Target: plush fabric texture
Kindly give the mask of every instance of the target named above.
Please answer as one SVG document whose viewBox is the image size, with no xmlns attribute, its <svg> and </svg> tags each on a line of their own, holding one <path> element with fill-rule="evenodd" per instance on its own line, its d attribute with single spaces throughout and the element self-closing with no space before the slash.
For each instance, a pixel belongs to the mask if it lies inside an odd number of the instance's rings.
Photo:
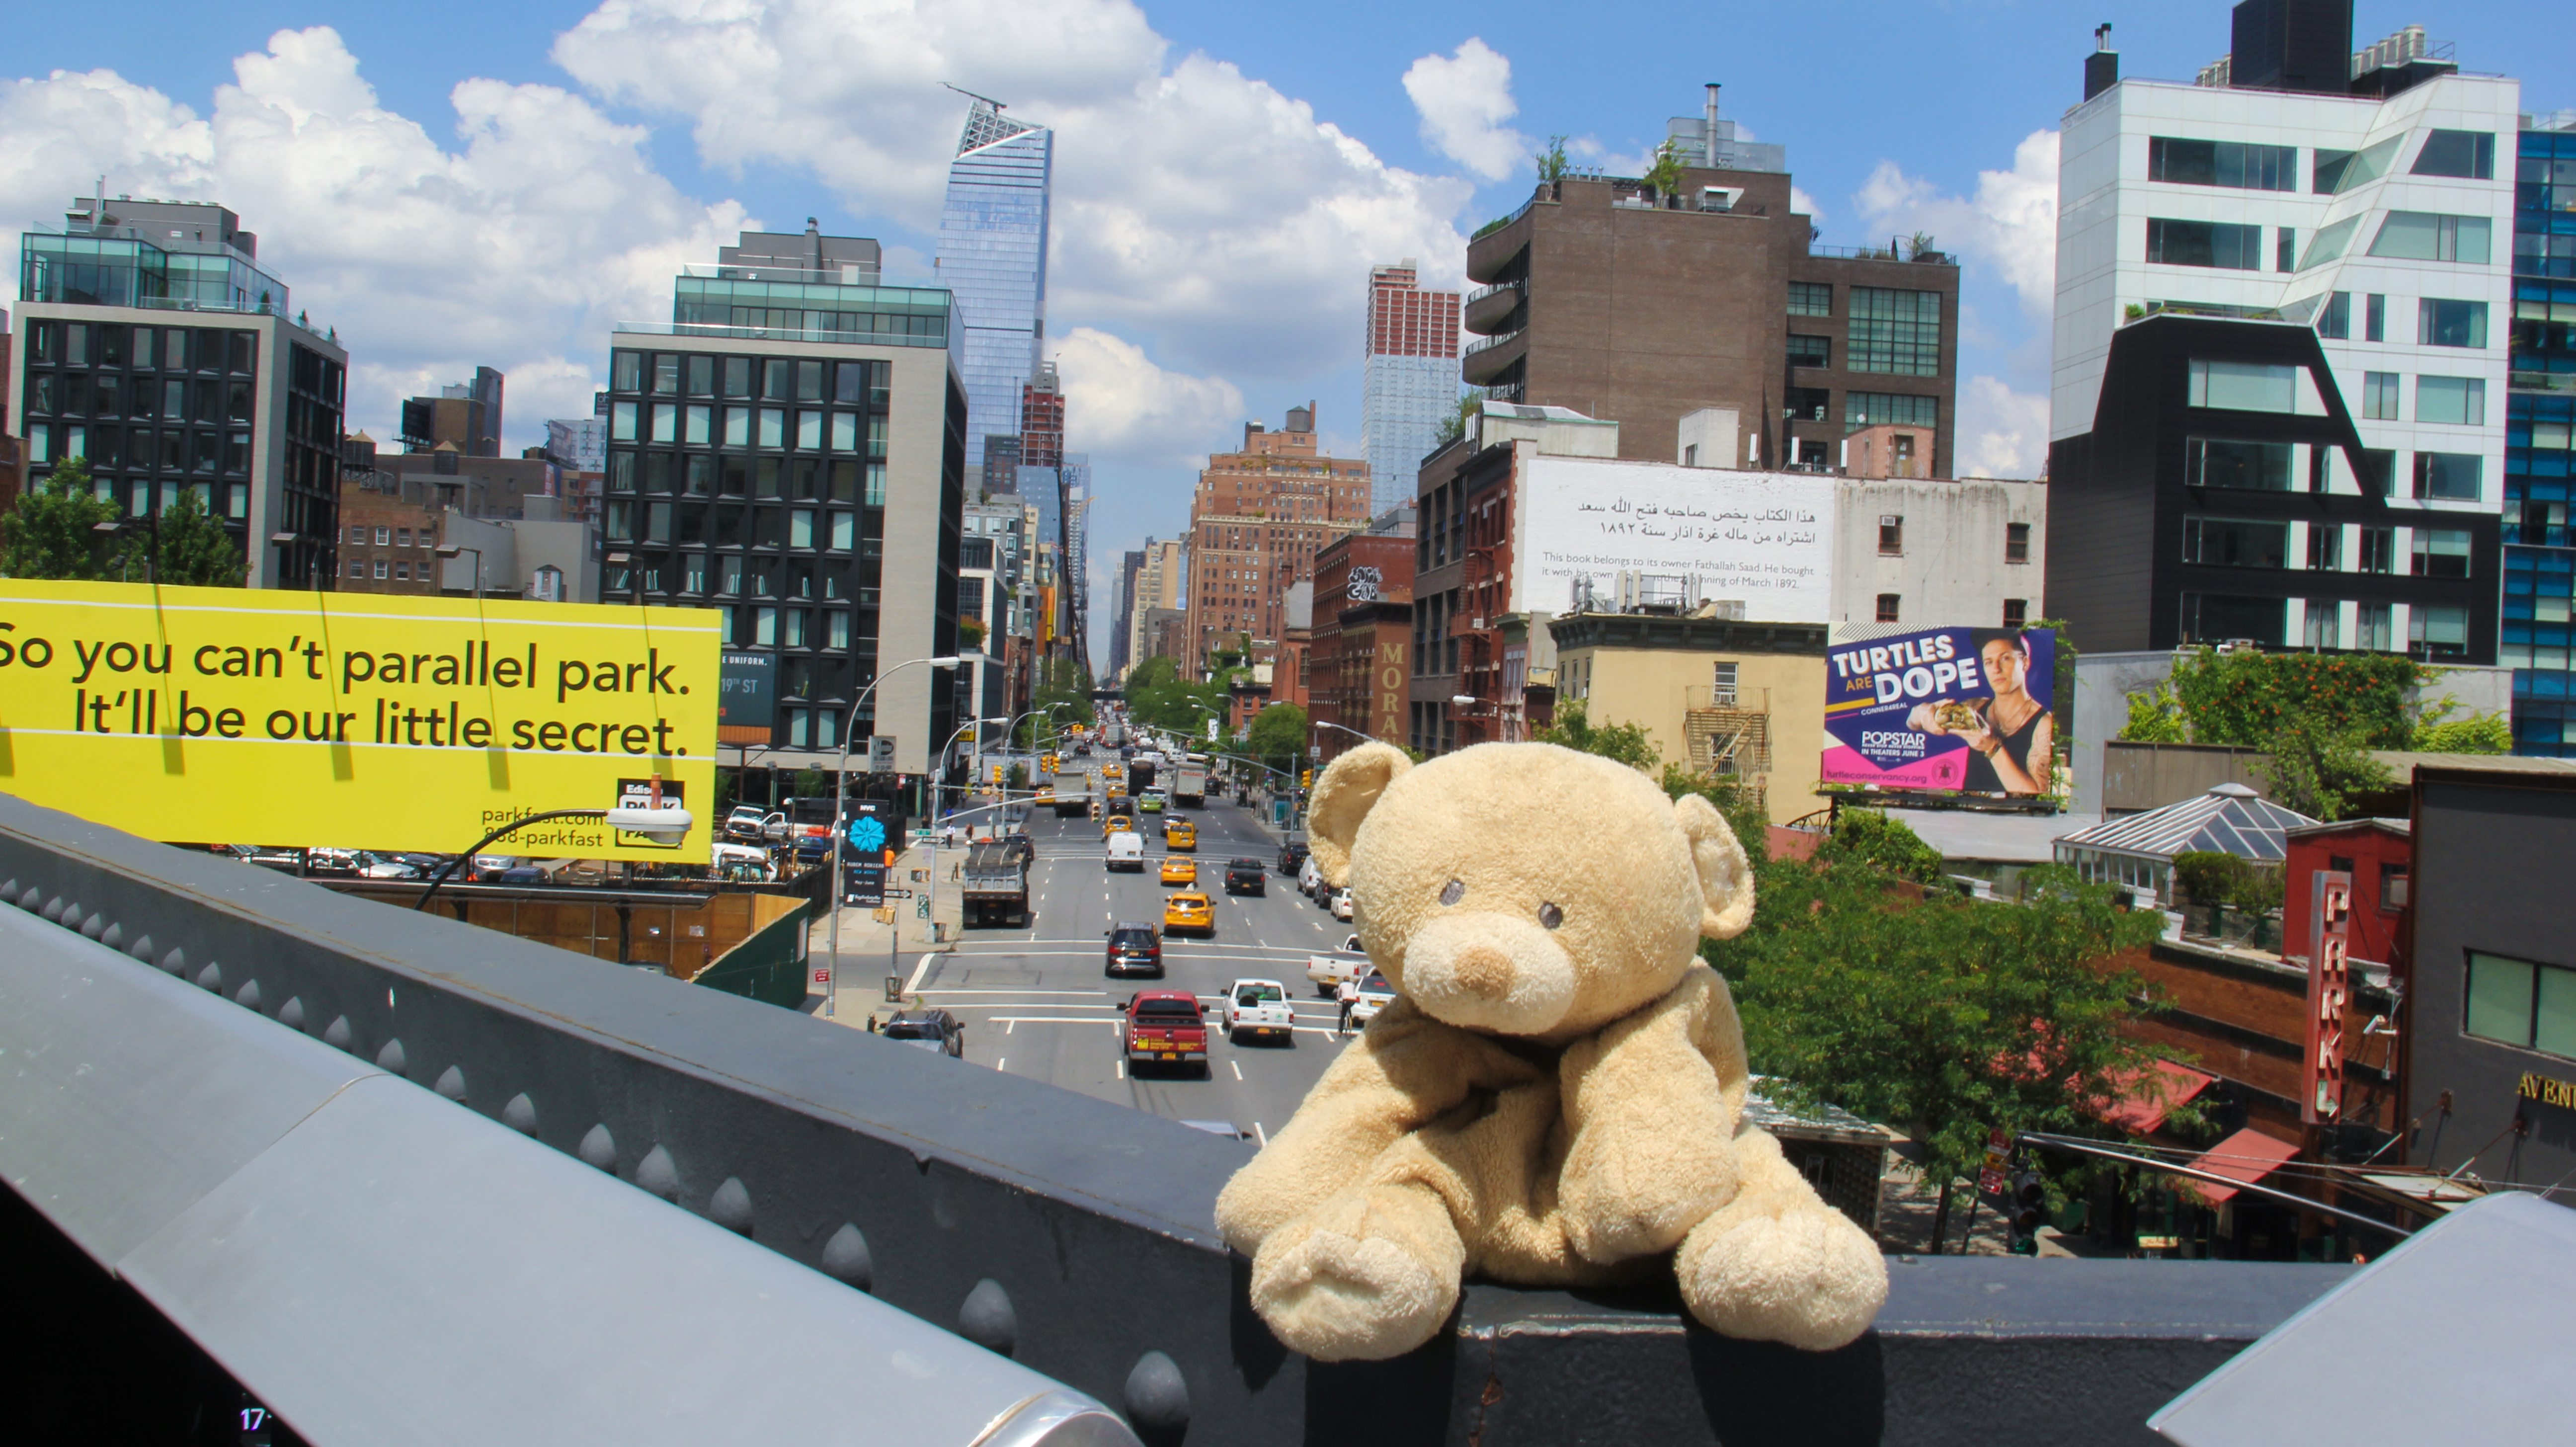
<svg viewBox="0 0 2576 1447">
<path fill-rule="evenodd" d="M 1748 1075 L 1739 1019 L 1724 981 L 1695 956 L 1698 938 L 1731 938 L 1749 924 L 1754 902 L 1750 865 L 1722 816 L 1701 797 L 1673 802 L 1634 769 L 1547 744 L 1479 745 L 1416 767 L 1398 749 L 1372 743 L 1339 757 L 1316 784 L 1310 847 L 1325 878 L 1351 887 L 1361 942 L 1400 995 L 1329 1067 L 1295 1115 L 1219 1195 L 1216 1224 L 1252 1260 L 1251 1303 L 1284 1343 L 1319 1360 L 1387 1359 L 1425 1343 L 1442 1328 L 1467 1274 L 1519 1286 L 1604 1286 L 1673 1270 L 1691 1312 L 1715 1331 L 1820 1351 L 1842 1346 L 1866 1330 L 1886 1296 L 1885 1266 L 1870 1238 L 1820 1199 L 1765 1133 L 1740 1123 Z"/>
</svg>

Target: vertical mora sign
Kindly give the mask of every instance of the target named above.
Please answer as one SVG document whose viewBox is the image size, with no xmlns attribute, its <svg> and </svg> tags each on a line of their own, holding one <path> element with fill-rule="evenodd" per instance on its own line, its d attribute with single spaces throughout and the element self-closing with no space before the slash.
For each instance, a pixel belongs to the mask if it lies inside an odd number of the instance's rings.
<svg viewBox="0 0 2576 1447">
<path fill-rule="evenodd" d="M 505 840 L 510 852 L 545 856 L 703 861 L 709 856 L 720 664 L 717 620 L 712 612 L 485 600 L 0 580 L 0 790 L 153 840 L 456 851 L 512 818 L 554 809 L 610 807 L 657 776 L 695 816 L 687 837 L 667 844 L 579 820 L 551 822 Z"/>
<path fill-rule="evenodd" d="M 1826 734 L 1820 780 L 1909 791 L 2029 795 L 2048 793 L 2052 782 L 2054 639 L 2052 630 L 1941 628 L 1830 646 L 1827 651 Z"/>
</svg>

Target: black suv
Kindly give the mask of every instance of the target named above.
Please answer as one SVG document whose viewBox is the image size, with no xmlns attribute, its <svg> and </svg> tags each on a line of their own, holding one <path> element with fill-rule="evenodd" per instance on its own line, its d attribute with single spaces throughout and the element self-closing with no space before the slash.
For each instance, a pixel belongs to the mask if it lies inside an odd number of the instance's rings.
<svg viewBox="0 0 2576 1447">
<path fill-rule="evenodd" d="M 1292 840 L 1282 844 L 1277 861 L 1278 870 L 1283 876 L 1293 878 L 1297 876 L 1310 853 L 1307 842 Z"/>
<path fill-rule="evenodd" d="M 1143 973 L 1158 978 L 1163 977 L 1162 948 L 1158 931 L 1151 925 L 1135 922 L 1121 922 L 1108 932 L 1105 972 L 1110 977 Z"/>
<path fill-rule="evenodd" d="M 1226 894 L 1248 894 L 1266 897 L 1266 876 L 1262 863 L 1256 858 L 1236 858 L 1228 861 L 1224 882 Z"/>
</svg>

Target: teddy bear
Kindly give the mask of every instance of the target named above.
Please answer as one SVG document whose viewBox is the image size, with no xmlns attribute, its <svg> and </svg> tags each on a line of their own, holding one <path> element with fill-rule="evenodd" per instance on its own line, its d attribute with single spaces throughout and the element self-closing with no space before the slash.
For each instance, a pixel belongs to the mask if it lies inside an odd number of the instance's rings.
<svg viewBox="0 0 2576 1447">
<path fill-rule="evenodd" d="M 1750 923 L 1754 902 L 1749 861 L 1722 815 L 1701 796 L 1670 801 L 1652 780 L 1613 761 L 1548 744 L 1479 744 L 1415 766 L 1402 751 L 1374 742 L 1338 757 L 1315 787 L 1309 833 L 1320 871 L 1351 889 L 1361 943 L 1398 995 L 1330 1065 L 1291 1119 L 1219 1194 L 1216 1225 L 1251 1262 L 1251 1304 L 1284 1344 L 1320 1361 L 1387 1359 L 1424 1344 L 1451 1315 L 1465 1274 L 1523 1287 L 1607 1286 L 1644 1281 L 1668 1260 L 1689 1311 L 1716 1332 L 1817 1350 L 1841 1347 L 1866 1330 L 1886 1296 L 1885 1264 L 1869 1236 L 1821 1200 L 1768 1134 L 1742 1122 L 1749 1075 L 1739 1019 L 1724 980 L 1696 956 L 1698 938 L 1731 939 Z"/>
</svg>

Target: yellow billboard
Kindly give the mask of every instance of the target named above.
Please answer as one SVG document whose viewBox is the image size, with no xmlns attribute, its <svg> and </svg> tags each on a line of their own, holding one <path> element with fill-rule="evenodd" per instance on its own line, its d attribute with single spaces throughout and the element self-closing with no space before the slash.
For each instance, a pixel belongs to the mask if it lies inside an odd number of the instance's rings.
<svg viewBox="0 0 2576 1447">
<path fill-rule="evenodd" d="M 518 855 L 704 863 L 710 857 L 720 660 L 718 615 L 708 611 L 462 599 L 0 579 L 0 791 L 146 837 L 165 841 L 458 852 L 509 819 L 557 809 L 612 808 L 660 792 L 692 813 L 686 837 L 659 840 L 583 820 L 550 821 L 503 838 L 493 850 Z"/>
</svg>

